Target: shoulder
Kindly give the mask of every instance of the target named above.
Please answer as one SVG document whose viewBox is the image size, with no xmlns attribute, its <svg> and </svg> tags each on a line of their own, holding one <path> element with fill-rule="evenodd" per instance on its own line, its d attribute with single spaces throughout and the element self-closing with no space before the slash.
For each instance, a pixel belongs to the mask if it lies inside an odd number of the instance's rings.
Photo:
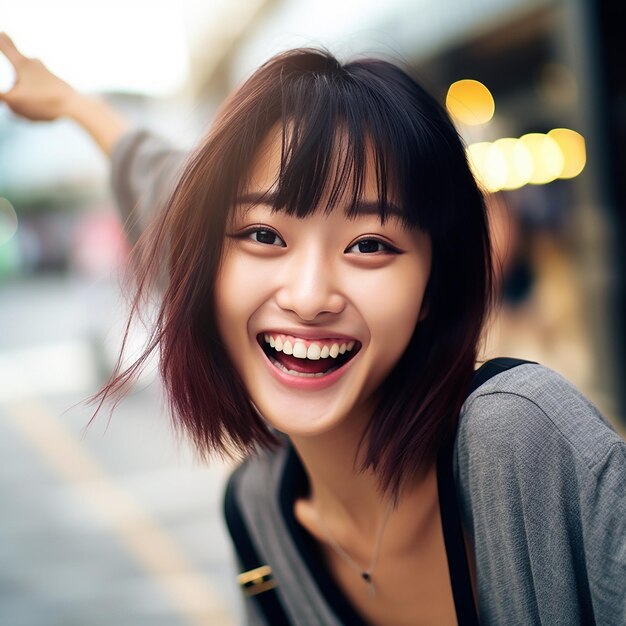
<svg viewBox="0 0 626 626">
<path fill-rule="evenodd" d="M 524 364 L 501 373 L 484 383 L 468 397 L 461 410 L 456 445 L 459 458 L 477 458 L 486 454 L 492 463 L 506 462 L 514 459 L 520 466 L 529 464 L 531 470 L 538 460 L 545 459 L 548 452 L 553 453 L 550 457 L 551 464 L 569 461 L 590 469 L 602 462 L 613 447 L 625 449 L 626 444 L 607 419 L 573 384 L 556 372 L 539 364 Z"/>
<path fill-rule="evenodd" d="M 538 364 L 524 364 L 496 375 L 469 395 L 461 410 L 453 465 L 462 519 L 474 542 L 482 617 L 491 623 L 505 623 L 521 612 L 542 611 L 542 622 L 562 621 L 566 606 L 571 623 L 583 623 L 595 617 L 598 623 L 624 623 L 623 579 L 626 574 L 626 516 L 626 443 L 590 400 L 559 374 Z"/>
</svg>

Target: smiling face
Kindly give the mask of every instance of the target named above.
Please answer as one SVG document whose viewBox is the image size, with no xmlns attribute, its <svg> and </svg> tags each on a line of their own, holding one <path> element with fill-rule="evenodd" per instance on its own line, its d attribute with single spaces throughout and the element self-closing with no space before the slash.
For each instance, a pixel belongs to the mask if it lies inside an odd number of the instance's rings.
<svg viewBox="0 0 626 626">
<path fill-rule="evenodd" d="M 304 219 L 271 210 L 269 204 L 252 205 L 244 200 L 232 211 L 226 231 L 226 242 L 215 286 L 215 303 L 219 333 L 254 405 L 271 425 L 287 435 L 314 435 L 329 431 L 348 419 L 364 419 L 373 395 L 404 353 L 418 320 L 423 318 L 422 302 L 430 271 L 431 251 L 429 235 L 417 229 L 405 229 L 399 219 L 389 217 L 382 226 L 378 211 L 362 214 L 351 220 L 345 214 L 341 200 L 328 216 L 321 209 Z M 273 132 L 267 137 L 252 168 L 246 189 L 248 199 L 273 189 L 280 168 L 281 132 Z M 368 166 L 364 182 L 362 206 L 377 206 L 377 180 Z"/>
</svg>

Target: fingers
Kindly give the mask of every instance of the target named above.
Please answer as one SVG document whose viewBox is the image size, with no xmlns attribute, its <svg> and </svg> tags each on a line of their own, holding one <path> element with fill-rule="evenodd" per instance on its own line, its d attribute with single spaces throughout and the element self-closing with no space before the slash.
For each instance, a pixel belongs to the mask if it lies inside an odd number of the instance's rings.
<svg viewBox="0 0 626 626">
<path fill-rule="evenodd" d="M 24 57 L 17 49 L 14 43 L 10 37 L 4 32 L 0 32 L 0 50 L 8 59 L 15 68 L 21 59 L 22 60 Z"/>
</svg>

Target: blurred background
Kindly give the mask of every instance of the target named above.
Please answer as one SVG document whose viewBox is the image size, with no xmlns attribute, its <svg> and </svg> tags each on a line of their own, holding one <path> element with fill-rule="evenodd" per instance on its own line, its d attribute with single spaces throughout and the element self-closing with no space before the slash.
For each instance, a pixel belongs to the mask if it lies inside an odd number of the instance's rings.
<svg viewBox="0 0 626 626">
<path fill-rule="evenodd" d="M 138 126 L 154 130 L 177 147 L 189 150 L 206 130 L 223 98 L 274 52 L 297 46 L 324 44 L 343 60 L 359 53 L 410 62 L 427 87 L 448 107 L 468 147 L 469 160 L 487 193 L 496 244 L 503 268 L 501 308 L 491 323 L 482 356 L 511 355 L 541 362 L 577 384 L 624 436 L 626 424 L 624 252 L 626 179 L 623 174 L 626 133 L 622 115 L 626 78 L 621 66 L 626 43 L 611 30 L 617 3 L 570 0 L 390 0 L 365 4 L 356 0 L 134 0 L 80 1 L 2 0 L 0 24 L 25 55 L 39 58 L 54 72 L 80 90 L 102 96 Z M 229 544 L 221 516 L 221 488 L 230 468 L 218 461 L 201 465 L 186 443 L 174 439 L 152 367 L 108 421 L 104 411 L 88 431 L 83 430 L 93 410 L 79 403 L 100 388 L 112 370 L 126 310 L 118 282 L 129 248 L 109 187 L 109 162 L 87 136 L 68 120 L 32 123 L 17 117 L 0 103 L 0 621 L 11 626 L 130 624 L 237 624 L 241 615 Z"/>
</svg>

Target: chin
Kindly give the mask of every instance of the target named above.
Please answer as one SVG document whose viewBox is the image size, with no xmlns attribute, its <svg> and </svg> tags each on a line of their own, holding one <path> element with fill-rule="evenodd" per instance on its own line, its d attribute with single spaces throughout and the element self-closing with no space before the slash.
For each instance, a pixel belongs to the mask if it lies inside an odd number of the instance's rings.
<svg viewBox="0 0 626 626">
<path fill-rule="evenodd" d="M 311 418 L 310 420 L 302 419 L 286 421 L 282 419 L 280 420 L 268 420 L 271 425 L 278 430 L 291 438 L 314 437 L 323 435 L 335 429 L 341 422 L 341 420 L 332 419 L 322 420 L 318 418 Z"/>
<path fill-rule="evenodd" d="M 346 424 L 350 414 L 353 414 L 355 404 L 348 398 L 344 396 L 341 401 L 333 405 L 332 400 L 319 398 L 283 398 L 279 401 L 276 397 L 271 404 L 267 401 L 253 400 L 263 418 L 272 426 L 289 437 L 309 437 L 322 435 L 334 430 Z"/>
</svg>

